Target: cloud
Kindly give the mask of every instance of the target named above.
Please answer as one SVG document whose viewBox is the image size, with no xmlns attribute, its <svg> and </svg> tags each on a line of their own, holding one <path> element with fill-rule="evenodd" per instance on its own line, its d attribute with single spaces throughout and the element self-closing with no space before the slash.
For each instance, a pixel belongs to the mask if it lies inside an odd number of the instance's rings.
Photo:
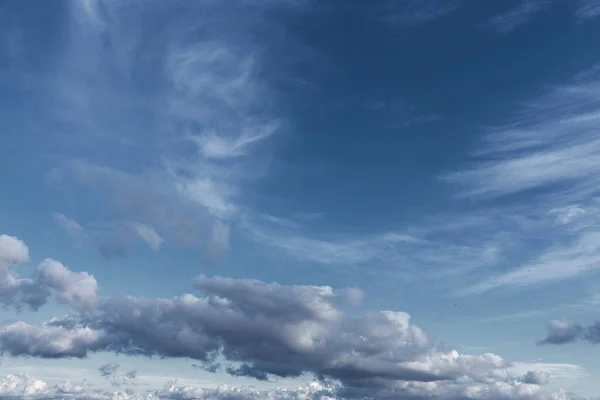
<svg viewBox="0 0 600 400">
<path fill-rule="evenodd" d="M 128 372 L 124 374 L 120 374 L 117 372 L 120 368 L 119 364 L 115 363 L 108 363 L 100 366 L 97 370 L 100 372 L 101 376 L 108 380 L 113 387 L 120 387 L 124 385 L 132 385 L 137 376 L 137 371 L 133 370 Z"/>
<path fill-rule="evenodd" d="M 484 28 L 495 30 L 505 34 L 526 23 L 532 18 L 534 14 L 549 6 L 552 0 L 521 0 L 519 4 L 505 13 L 494 16 L 483 25 Z"/>
<path fill-rule="evenodd" d="M 561 320 L 550 321 L 548 328 L 548 333 L 546 338 L 538 342 L 540 344 L 550 344 L 559 345 L 573 343 L 579 340 L 584 340 L 592 344 L 596 344 L 600 343 L 600 320 L 595 321 L 591 324 L 586 326 Z"/>
<path fill-rule="evenodd" d="M 564 0 L 520 0 L 518 4 L 505 12 L 494 16 L 487 21 L 482 26 L 483 28 L 497 31 L 504 34 L 508 34 L 517 28 L 531 21 L 536 13 L 540 13 L 553 5 Z M 600 8 L 596 0 L 578 0 L 576 1 L 565 1 L 571 8 L 575 18 L 581 22 L 600 15 Z"/>
<path fill-rule="evenodd" d="M 60 213 L 54 213 L 53 216 L 55 221 L 59 226 L 62 229 L 68 234 L 73 241 L 78 242 L 82 242 L 87 240 L 87 233 L 84 227 L 74 220 Z"/>
<path fill-rule="evenodd" d="M 154 250 L 158 250 L 164 244 L 164 240 L 156 231 L 152 226 L 147 225 L 139 223 L 132 223 L 132 226 L 136 233 Z"/>
<path fill-rule="evenodd" d="M 0 235 L 0 303 L 18 309 L 26 306 L 35 311 L 47 302 L 48 298 L 52 293 L 59 302 L 78 308 L 87 308 L 95 305 L 96 299 L 97 283 L 94 277 L 84 272 L 73 272 L 57 261 L 50 259 L 45 259 L 40 263 L 32 277 L 28 278 L 20 278 L 13 271 L 15 265 L 29 260 L 29 251 L 25 243 L 18 239 L 7 235 Z"/>
<path fill-rule="evenodd" d="M 480 320 L 480 322 L 485 323 L 492 323 L 510 321 L 516 321 L 538 317 L 544 314 L 544 311 L 540 310 L 527 310 L 529 311 L 524 311 L 511 314 L 502 315 L 498 316 L 487 317 Z"/>
<path fill-rule="evenodd" d="M 525 286 L 548 282 L 564 280 L 575 277 L 596 269 L 600 267 L 600 232 L 584 232 L 579 236 L 574 244 L 569 246 L 558 246 L 545 251 L 533 262 L 522 266 L 517 269 L 476 284 L 465 290 L 462 294 L 474 294 L 481 293 L 504 286 Z"/>
<path fill-rule="evenodd" d="M 582 326 L 578 324 L 573 324 L 563 320 L 553 320 L 548 325 L 548 333 L 547 337 L 539 342 L 539 344 L 562 344 L 574 342 L 580 338 L 584 331 Z"/>
<path fill-rule="evenodd" d="M 573 205 L 569 205 L 571 206 L 557 208 L 550 210 L 549 214 L 555 216 L 559 224 L 564 225 L 568 224 L 586 215 L 586 210 L 581 207 Z"/>
<path fill-rule="evenodd" d="M 522 362 L 514 362 L 510 369 L 510 372 L 515 375 L 524 374 L 522 379 L 526 379 L 530 371 L 537 375 L 542 374 L 542 380 L 544 375 L 548 374 L 550 380 L 554 383 L 561 380 L 577 380 L 587 377 L 587 372 L 581 365 L 561 363 L 546 363 L 536 362 L 532 363 Z"/>
<path fill-rule="evenodd" d="M 595 0 L 579 0 L 578 8 L 576 12 L 576 16 L 582 20 L 586 20 L 592 18 L 600 16 L 600 4 Z"/>
<path fill-rule="evenodd" d="M 596 178 L 599 167 L 597 157 L 600 147 L 598 139 L 594 134 L 594 129 L 600 116 L 600 98 L 596 92 L 599 85 L 598 74 L 593 71 L 576 78 L 568 84 L 550 88 L 539 98 L 524 105 L 510 123 L 489 130 L 483 141 L 483 145 L 475 154 L 479 159 L 467 169 L 451 173 L 444 177 L 445 181 L 459 188 L 461 197 L 492 198 L 514 194 L 537 189 L 551 190 L 559 187 L 573 197 L 580 195 L 588 195 Z"/>
<path fill-rule="evenodd" d="M 4 235 L 0 235 L 0 264 L 3 267 L 16 263 L 24 262 L 29 260 L 29 250 L 24 242 L 14 237 L 3 234 Z"/>
<path fill-rule="evenodd" d="M 441 0 L 413 0 L 399 1 L 387 0 L 382 3 L 383 5 L 377 8 L 375 14 L 376 19 L 385 23 L 392 27 L 413 27 L 436 20 L 462 7 L 465 3 L 461 0 L 451 0 L 447 1 Z"/>
<path fill-rule="evenodd" d="M 38 275 L 37 279 L 41 285 L 54 290 L 56 299 L 65 304 L 71 305 L 77 308 L 89 308 L 94 306 L 97 301 L 97 293 L 98 287 L 96 279 L 91 275 L 86 272 L 73 272 L 68 269 L 60 262 L 50 259 L 45 259 L 38 267 L 37 271 Z"/>
<path fill-rule="evenodd" d="M 539 385 L 544 385 L 548 383 L 550 375 L 548 372 L 540 371 L 529 371 L 523 376 L 522 381 L 525 383 Z"/>
<path fill-rule="evenodd" d="M 57 398 L 79 400 L 111 400 L 115 399 L 132 400 L 187 399 L 210 400 L 259 400 L 263 399 L 282 400 L 335 400 L 333 388 L 314 382 L 294 388 L 277 388 L 269 390 L 261 390 L 251 387 L 238 387 L 226 385 L 222 385 L 215 389 L 208 389 L 190 385 L 178 385 L 177 379 L 165 382 L 163 390 L 147 390 L 139 391 L 133 388 L 117 388 L 113 390 L 105 390 L 96 388 L 87 381 L 76 384 L 66 381 L 53 385 L 45 381 L 31 377 L 26 374 L 7 374 L 0 381 L 0 399 L 24 398 L 38 400 L 45 400 Z"/>
<path fill-rule="evenodd" d="M 336 391 L 342 397 L 374 396 L 378 398 L 396 398 L 400 396 L 456 398 L 472 393 L 507 393 L 517 399 L 522 390 L 535 398 L 550 398 L 550 392 L 541 391 L 537 383 L 527 383 L 509 374 L 510 363 L 496 354 L 464 355 L 433 343 L 423 331 L 412 323 L 409 313 L 394 311 L 367 312 L 362 314 L 348 311 L 363 297 L 356 289 L 336 290 L 327 286 L 287 286 L 255 280 L 199 276 L 195 285 L 204 297 L 187 294 L 175 298 L 96 297 L 97 282 L 87 273 L 72 273 L 56 261 L 45 260 L 38 269 L 40 286 L 56 292 L 56 298 L 73 307 L 73 313 L 37 326 L 18 321 L 0 329 L 0 349 L 7 355 L 47 358 L 82 358 L 96 352 L 192 359 L 211 367 L 221 359 L 228 363 L 225 369 L 231 375 L 266 380 L 272 377 L 297 377 L 309 375 L 338 382 L 340 386 Z M 104 365 L 99 372 L 120 384 L 134 378 L 135 374 L 119 376 L 115 365 Z M 25 259 L 24 243 L 13 238 L 10 242 L 22 249 L 8 252 L 2 259 Z"/>
<path fill-rule="evenodd" d="M 517 233 L 514 226 L 509 233 L 513 240 L 527 241 L 531 244 L 521 246 L 522 256 L 510 260 L 514 268 L 497 275 L 482 277 L 461 291 L 462 294 L 477 294 L 504 287 L 522 287 L 573 279 L 596 270 L 600 262 L 600 249 L 597 245 L 600 223 L 597 212 L 600 195 L 598 187 L 600 144 L 595 133 L 600 114 L 600 98 L 597 94 L 600 80 L 596 69 L 592 68 L 574 77 L 569 83 L 548 88 L 537 98 L 523 104 L 508 123 L 488 130 L 473 157 L 473 162 L 465 169 L 447 174 L 442 179 L 458 190 L 458 198 L 469 198 L 488 206 L 495 200 L 511 202 L 518 196 L 528 196 L 527 204 L 505 212 L 512 212 L 522 233 Z"/>
<path fill-rule="evenodd" d="M 57 222 L 71 237 L 89 235 L 104 257 L 121 257 L 130 253 L 131 239 L 121 228 L 133 221 L 133 230 L 155 250 L 165 242 L 195 246 L 208 252 L 223 252 L 229 245 L 225 231 L 242 213 L 253 212 L 246 204 L 244 193 L 269 170 L 271 158 L 265 150 L 286 130 L 286 124 L 279 111 L 279 94 L 266 78 L 263 61 L 277 48 L 293 48 L 294 42 L 280 46 L 282 24 L 265 16 L 272 10 L 295 12 L 302 9 L 305 1 L 269 1 L 250 4 L 244 0 L 236 0 L 227 6 L 209 2 L 190 3 L 180 0 L 167 6 L 174 12 L 164 13 L 165 3 L 160 1 L 137 2 L 128 7 L 106 1 L 69 2 L 64 40 L 53 58 L 54 67 L 45 72 L 44 84 L 53 88 L 35 100 L 47 105 L 40 117 L 44 124 L 61 124 L 67 128 L 53 135 L 60 162 L 52 171 L 52 184 L 74 199 L 92 195 L 100 210 L 97 226 L 115 225 L 116 233 L 99 235 L 62 214 L 55 215 Z M 170 29 L 148 30 L 140 25 L 140 17 L 163 21 Z M 143 76 L 150 84 L 141 87 L 136 76 Z M 62 152 L 67 142 L 74 151 Z M 192 15 L 204 15 L 201 21 Z"/>
<path fill-rule="evenodd" d="M 214 223 L 208 240 L 205 246 L 205 261 L 209 262 L 213 262 L 215 259 L 224 254 L 230 249 L 230 227 L 221 221 L 217 219 Z"/>
<path fill-rule="evenodd" d="M 152 249 L 156 251 L 160 249 L 165 241 L 157 232 L 153 226 L 136 222 L 112 223 L 106 223 L 100 228 L 85 228 L 76 221 L 62 214 L 55 213 L 54 218 L 60 228 L 66 232 L 76 245 L 90 245 L 96 247 L 100 254 L 106 259 L 126 257 L 129 253 L 133 242 L 134 235 L 140 238 Z"/>
</svg>

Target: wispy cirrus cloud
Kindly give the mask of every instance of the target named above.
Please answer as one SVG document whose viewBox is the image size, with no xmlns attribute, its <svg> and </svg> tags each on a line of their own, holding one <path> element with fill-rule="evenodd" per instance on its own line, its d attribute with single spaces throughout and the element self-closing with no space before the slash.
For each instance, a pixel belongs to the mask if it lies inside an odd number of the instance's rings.
<svg viewBox="0 0 600 400">
<path fill-rule="evenodd" d="M 488 279 L 469 288 L 463 293 L 468 294 L 480 293 L 504 286 L 524 286 L 556 281 L 572 278 L 593 270 L 600 268 L 600 232 L 588 232 L 581 234 L 575 243 L 567 246 L 559 246 L 548 250 L 540 255 L 538 259 L 502 275 Z"/>
<path fill-rule="evenodd" d="M 161 237 L 153 227 L 145 224 L 137 223 L 131 223 L 132 227 L 139 236 L 154 250 L 160 249 L 163 244 L 165 240 Z"/>
<path fill-rule="evenodd" d="M 534 19 L 536 14 L 547 10 L 554 6 L 567 4 L 572 16 L 577 20 L 582 22 L 600 15 L 600 8 L 595 0 L 579 0 L 575 1 L 555 0 L 519 0 L 517 4 L 505 12 L 494 16 L 481 25 L 482 28 L 494 30 L 504 34 L 508 34 L 517 28 L 528 23 Z"/>
<path fill-rule="evenodd" d="M 135 2 L 127 7 L 106 0 L 84 1 L 69 1 L 64 11 L 64 35 L 55 43 L 57 50 L 45 58 L 40 73 L 30 76 L 21 75 L 12 84 L 18 92 L 27 79 L 48 90 L 22 95 L 43 106 L 37 127 L 60 126 L 47 147 L 53 152 L 52 185 L 61 182 L 61 191 L 74 200 L 91 187 L 97 197 L 93 200 L 100 210 L 107 205 L 107 213 L 86 216 L 86 225 L 129 224 L 139 237 L 155 249 L 161 247 L 161 238 L 176 243 L 195 244 L 202 250 L 207 243 L 218 241 L 222 250 L 229 247 L 223 237 L 228 230 L 218 228 L 219 239 L 210 238 L 214 226 L 228 226 L 246 209 L 244 192 L 268 170 L 271 155 L 263 150 L 287 127 L 278 110 L 278 95 L 262 72 L 266 54 L 285 37 L 277 33 L 283 28 L 277 20 L 264 17 L 271 11 L 294 12 L 302 9 L 304 1 L 264 2 L 253 4 L 240 0 L 224 6 L 213 2 L 179 3 L 167 7 L 174 12 L 165 13 L 166 5 L 161 1 Z M 56 214 L 55 218 L 60 227 L 77 240 L 89 240 L 91 230 L 63 215 Z M 142 18 L 169 21 L 169 29 L 146 30 Z M 126 254 L 106 242 L 104 254 Z M 21 51 L 31 51 L 32 45 L 26 42 Z M 144 75 L 144 86 L 136 79 Z"/>
<path fill-rule="evenodd" d="M 534 14 L 549 6 L 552 2 L 552 0 L 522 0 L 519 4 L 509 10 L 505 13 L 494 16 L 481 26 L 487 29 L 497 30 L 502 33 L 508 33 L 519 26 L 525 24 L 532 18 Z"/>
<path fill-rule="evenodd" d="M 97 248 L 102 256 L 109 258 L 127 255 L 133 243 L 133 237 L 137 236 L 153 250 L 158 251 L 166 241 L 159 234 L 153 226 L 136 222 L 112 223 L 104 223 L 102 227 L 85 228 L 79 223 L 73 219 L 63 214 L 57 213 L 53 213 L 54 219 L 57 224 L 73 241 L 77 245 L 89 245 Z"/>
<path fill-rule="evenodd" d="M 458 9 L 464 5 L 464 1 L 460 0 L 412 0 L 400 1 L 386 0 L 378 9 L 376 7 L 375 18 L 386 23 L 391 27 L 412 27 L 436 20 Z"/>
<path fill-rule="evenodd" d="M 600 193 L 598 187 L 600 144 L 596 135 L 600 114 L 600 98 L 597 94 L 600 79 L 594 68 L 578 76 L 568 84 L 549 88 L 544 95 L 525 104 L 510 123 L 488 130 L 474 156 L 474 161 L 468 168 L 445 175 L 442 179 L 458 190 L 458 197 L 488 202 L 499 200 L 511 203 L 526 195 L 530 206 L 519 211 L 533 234 L 545 226 L 544 243 L 537 242 L 535 253 L 516 261 L 515 268 L 501 274 L 485 278 L 467 289 L 462 293 L 482 293 L 496 288 L 532 285 L 562 281 L 597 270 L 600 266 L 600 248 L 596 245 L 600 229 L 600 221 L 596 210 Z M 555 219 L 554 227 L 548 224 L 548 219 Z"/>
</svg>

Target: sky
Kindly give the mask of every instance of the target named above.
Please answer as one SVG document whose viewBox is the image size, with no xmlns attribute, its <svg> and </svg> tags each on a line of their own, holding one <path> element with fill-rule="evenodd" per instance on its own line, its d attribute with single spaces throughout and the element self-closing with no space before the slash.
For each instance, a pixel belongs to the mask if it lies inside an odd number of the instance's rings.
<svg viewBox="0 0 600 400">
<path fill-rule="evenodd" d="M 591 0 L 69 0 L 0 2 L 0 398 L 273 400 L 414 399 L 558 400 L 595 398 L 600 395 L 598 346 L 600 339 L 600 113 L 600 1 Z"/>
</svg>

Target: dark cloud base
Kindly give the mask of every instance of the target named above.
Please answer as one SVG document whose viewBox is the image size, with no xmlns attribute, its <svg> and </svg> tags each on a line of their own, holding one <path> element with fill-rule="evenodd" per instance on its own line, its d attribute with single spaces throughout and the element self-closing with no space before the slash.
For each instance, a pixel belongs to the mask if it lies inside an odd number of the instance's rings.
<svg viewBox="0 0 600 400">
<path fill-rule="evenodd" d="M 33 278 L 21 279 L 12 271 L 17 264 L 28 259 L 28 247 L 16 238 L 4 235 L 0 239 L 0 265 L 4 273 L 0 294 L 3 304 L 18 306 L 24 304 L 35 310 L 49 299 L 51 292 L 58 301 L 71 306 L 71 313 L 39 325 L 15 322 L 0 329 L 0 349 L 5 356 L 47 358 L 83 358 L 98 352 L 165 358 L 184 358 L 209 371 L 223 370 L 234 377 L 243 376 L 265 381 L 275 377 L 292 378 L 311 376 L 322 382 L 330 382 L 329 398 L 392 399 L 402 398 L 413 399 L 561 399 L 562 393 L 546 391 L 539 386 L 548 382 L 548 375 L 533 370 L 521 377 L 510 376 L 508 369 L 511 364 L 496 354 L 465 355 L 433 343 L 421 329 L 411 323 L 409 314 L 397 311 L 377 311 L 358 314 L 351 309 L 363 298 L 357 289 L 336 290 L 327 286 L 286 286 L 257 280 L 199 276 L 196 280 L 196 289 L 202 296 L 187 294 L 172 298 L 145 298 L 129 296 L 100 297 L 95 277 L 83 272 L 73 272 L 54 260 L 43 260 Z M 136 376 L 135 370 L 121 376 L 116 365 L 108 364 L 100 367 L 100 372 L 115 388 L 130 383 Z M 29 300 L 33 287 L 43 295 L 33 303 Z M 273 397 L 277 399 L 327 398 L 320 395 L 316 397 Z M 244 395 L 217 398 L 245 399 Z"/>
</svg>

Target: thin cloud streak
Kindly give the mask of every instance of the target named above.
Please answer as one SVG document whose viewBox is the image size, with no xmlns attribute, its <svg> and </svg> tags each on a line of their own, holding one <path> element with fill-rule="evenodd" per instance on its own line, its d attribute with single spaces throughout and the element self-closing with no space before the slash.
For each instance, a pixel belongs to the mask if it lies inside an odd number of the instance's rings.
<svg viewBox="0 0 600 400">
<path fill-rule="evenodd" d="M 475 160 L 469 168 L 444 175 L 443 180 L 458 190 L 457 197 L 487 202 L 502 198 L 509 201 L 515 196 L 528 195 L 531 207 L 522 215 L 542 228 L 541 219 L 555 218 L 555 228 L 545 231 L 546 243 L 527 261 L 517 260 L 518 267 L 500 275 L 487 277 L 459 291 L 461 295 L 478 294 L 502 287 L 520 287 L 564 281 L 593 272 L 600 267 L 600 249 L 597 245 L 600 229 L 597 207 L 600 194 L 598 188 L 600 172 L 600 142 L 596 133 L 600 116 L 600 97 L 598 93 L 600 77 L 594 68 L 584 74 L 580 74 L 568 84 L 551 88 L 539 99 L 525 104 L 510 124 L 489 130 L 475 154 Z"/>
</svg>

